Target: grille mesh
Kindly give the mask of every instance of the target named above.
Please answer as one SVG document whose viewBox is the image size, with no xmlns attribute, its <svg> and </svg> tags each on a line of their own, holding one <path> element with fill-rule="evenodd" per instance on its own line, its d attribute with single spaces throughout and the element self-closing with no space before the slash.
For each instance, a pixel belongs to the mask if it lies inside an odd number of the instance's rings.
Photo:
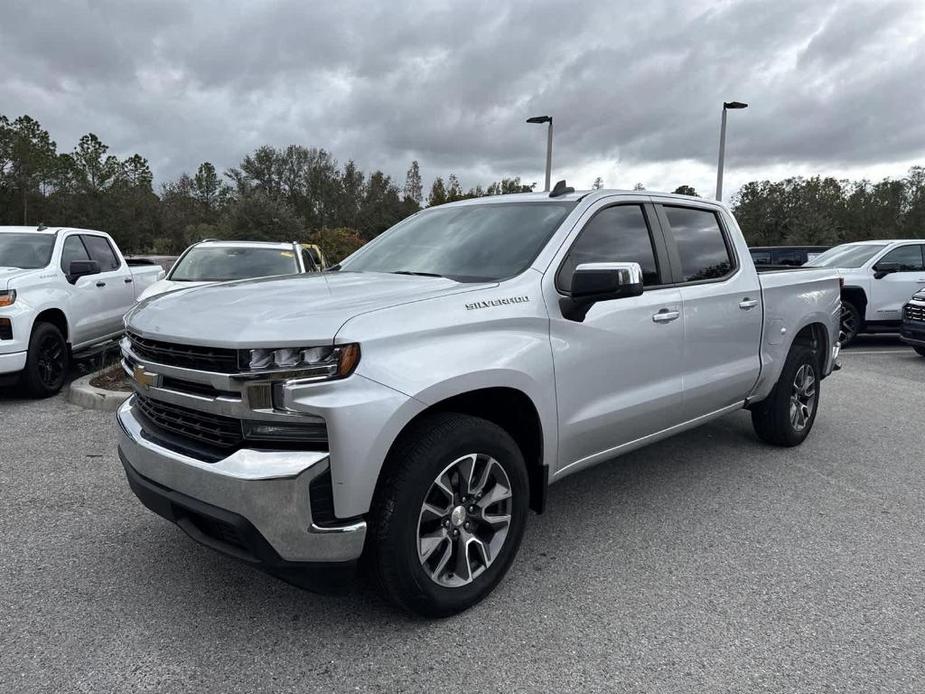
<svg viewBox="0 0 925 694">
<path fill-rule="evenodd" d="M 243 440 L 241 420 L 207 413 L 151 399 L 136 393 L 135 402 L 141 413 L 152 423 L 158 427 L 171 433 L 209 445 L 229 449 L 239 446 Z"/>
<path fill-rule="evenodd" d="M 925 306 L 920 306 L 912 304 L 908 304 L 905 306 L 904 317 L 908 320 L 921 321 L 925 321 Z"/>
<path fill-rule="evenodd" d="M 235 373 L 239 371 L 238 364 L 237 351 L 232 349 L 214 348 L 171 343 L 148 339 L 133 333 L 128 334 L 132 349 L 138 356 L 148 361 L 179 367 L 219 373 Z"/>
</svg>

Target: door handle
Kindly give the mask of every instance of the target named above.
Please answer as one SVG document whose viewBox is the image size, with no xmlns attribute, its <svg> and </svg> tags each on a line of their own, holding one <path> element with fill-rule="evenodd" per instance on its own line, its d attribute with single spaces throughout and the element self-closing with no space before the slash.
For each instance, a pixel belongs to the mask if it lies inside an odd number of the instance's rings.
<svg viewBox="0 0 925 694">
<path fill-rule="evenodd" d="M 128 284 L 133 282 L 133 278 L 125 278 L 124 281 L 124 283 Z"/>
<path fill-rule="evenodd" d="M 758 301 L 750 298 L 746 298 L 738 303 L 739 308 L 743 310 L 750 310 L 758 305 Z"/>
<path fill-rule="evenodd" d="M 670 310 L 664 307 L 652 316 L 652 320 L 657 323 L 667 323 L 675 320 L 680 317 L 680 312 L 676 310 Z"/>
<path fill-rule="evenodd" d="M 97 287 L 104 287 L 106 286 L 106 282 L 103 281 L 99 281 L 95 283 Z"/>
</svg>

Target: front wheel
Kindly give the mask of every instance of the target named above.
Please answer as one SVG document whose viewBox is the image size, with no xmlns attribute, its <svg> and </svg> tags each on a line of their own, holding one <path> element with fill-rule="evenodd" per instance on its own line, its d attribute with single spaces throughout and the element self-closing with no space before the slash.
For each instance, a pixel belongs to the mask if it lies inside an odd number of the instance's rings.
<svg viewBox="0 0 925 694">
<path fill-rule="evenodd" d="M 913 346 L 914 350 L 921 356 L 925 357 L 925 347 L 921 346 Z"/>
<path fill-rule="evenodd" d="M 370 566 L 385 596 L 407 610 L 428 617 L 446 617 L 466 609 L 487 596 L 501 580 L 514 559 L 524 531 L 528 507 L 528 480 L 522 452 L 507 432 L 491 422 L 467 415 L 448 413 L 428 417 L 404 435 L 386 465 L 371 515 Z"/>
<path fill-rule="evenodd" d="M 30 339 L 25 369 L 22 374 L 22 383 L 26 391 L 33 397 L 42 398 L 51 396 L 60 391 L 66 380 L 70 362 L 67 344 L 59 329 L 51 323 L 42 322 L 35 325 Z"/>
<path fill-rule="evenodd" d="M 768 398 L 754 406 L 751 411 L 753 426 L 759 438 L 768 443 L 780 446 L 797 446 L 805 440 L 813 426 L 818 408 L 820 389 L 820 377 L 818 361 L 814 352 L 808 345 L 795 344 L 791 349 L 777 383 Z"/>
</svg>

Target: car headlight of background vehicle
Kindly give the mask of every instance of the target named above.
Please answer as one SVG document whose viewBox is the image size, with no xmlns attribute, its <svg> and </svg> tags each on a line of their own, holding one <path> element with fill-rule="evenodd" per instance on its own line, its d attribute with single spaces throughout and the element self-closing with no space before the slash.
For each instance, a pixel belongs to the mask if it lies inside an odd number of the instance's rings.
<svg viewBox="0 0 925 694">
<path fill-rule="evenodd" d="M 16 290 L 2 290 L 0 293 L 0 307 L 4 307 L 9 306 L 15 303 L 16 297 Z"/>
<path fill-rule="evenodd" d="M 314 378 L 335 379 L 347 377 L 355 370 L 360 358 L 360 348 L 357 343 L 329 346 L 270 348 L 263 348 L 240 351 L 239 362 L 243 372 L 255 374 L 284 372 L 298 378 Z"/>
</svg>

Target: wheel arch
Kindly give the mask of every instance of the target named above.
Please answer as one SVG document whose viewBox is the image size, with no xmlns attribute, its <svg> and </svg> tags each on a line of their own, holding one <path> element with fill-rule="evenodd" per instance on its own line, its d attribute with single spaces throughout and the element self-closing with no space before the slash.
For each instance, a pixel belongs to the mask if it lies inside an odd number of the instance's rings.
<svg viewBox="0 0 925 694">
<path fill-rule="evenodd" d="M 868 298 L 866 292 L 863 287 L 849 285 L 841 288 L 841 297 L 842 301 L 848 302 L 854 305 L 859 310 L 862 327 L 865 320 Z"/>
<path fill-rule="evenodd" d="M 827 328 L 822 322 L 812 322 L 802 327 L 795 336 L 788 350 L 788 355 L 795 345 L 802 344 L 809 346 L 813 351 L 816 357 L 820 379 L 825 372 L 826 361 L 830 352 L 830 340 Z"/>
<path fill-rule="evenodd" d="M 515 441 L 523 454 L 527 469 L 530 492 L 530 508 L 538 513 L 543 513 L 548 485 L 548 466 L 544 464 L 544 448 L 543 427 L 539 412 L 532 399 L 522 390 L 507 386 L 493 386 L 462 392 L 433 403 L 410 419 L 399 432 L 390 446 L 383 468 L 388 466 L 401 439 L 408 431 L 427 417 L 436 413 L 459 413 L 481 418 L 491 422 L 505 430 Z"/>
<path fill-rule="evenodd" d="M 34 319 L 30 329 L 30 333 L 38 324 L 43 322 L 52 324 L 61 332 L 68 346 L 71 344 L 69 326 L 67 318 L 64 312 L 58 308 L 48 308 L 39 312 Z"/>
</svg>

